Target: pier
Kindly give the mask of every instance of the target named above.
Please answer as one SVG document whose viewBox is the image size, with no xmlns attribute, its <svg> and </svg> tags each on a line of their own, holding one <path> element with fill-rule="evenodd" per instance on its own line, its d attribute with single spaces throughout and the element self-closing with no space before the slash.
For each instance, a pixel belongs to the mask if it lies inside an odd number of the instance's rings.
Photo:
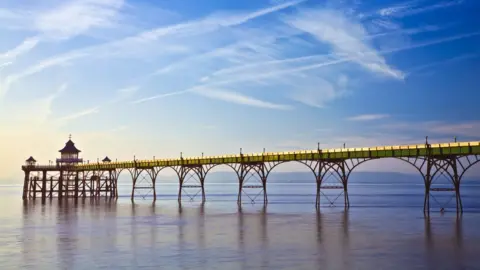
<svg viewBox="0 0 480 270">
<path fill-rule="evenodd" d="M 156 185 L 160 172 L 166 169 L 171 169 L 176 173 L 179 182 L 178 201 L 182 201 L 182 191 L 194 190 L 201 195 L 202 201 L 206 201 L 205 184 L 208 173 L 215 167 L 222 165 L 226 166 L 235 172 L 238 178 L 238 193 L 237 202 L 242 204 L 242 195 L 246 195 L 254 202 L 258 195 L 262 195 L 263 203 L 268 203 L 267 183 L 269 175 L 275 167 L 288 162 L 296 162 L 302 164 L 313 174 L 316 185 L 316 196 L 315 205 L 320 208 L 320 198 L 325 190 L 338 189 L 343 197 L 343 205 L 348 208 L 350 204 L 348 193 L 348 181 L 351 174 L 357 167 L 368 161 L 389 158 L 401 160 L 413 166 L 423 177 L 425 190 L 424 212 L 430 212 L 430 199 L 435 192 L 449 192 L 455 199 L 457 212 L 464 212 L 460 191 L 460 185 L 463 177 L 467 171 L 480 161 L 480 141 L 472 142 L 451 142 L 430 144 L 427 137 L 424 144 L 352 148 L 320 149 L 320 145 L 314 150 L 279 152 L 242 153 L 219 156 L 183 157 L 164 159 L 121 161 L 112 162 L 108 157 L 95 163 L 85 162 L 78 156 L 80 152 L 70 138 L 60 151 L 61 155 L 55 164 L 39 165 L 33 157 L 28 158 L 22 169 L 25 173 L 23 191 L 23 200 L 42 198 L 97 198 L 103 197 L 118 198 L 117 184 L 120 174 L 127 171 L 132 181 L 131 201 L 141 193 L 151 193 L 156 201 Z M 435 180 L 441 177 L 448 178 L 450 187 L 435 187 Z M 245 191 L 251 189 L 259 191 L 253 200 Z M 329 177 L 336 180 L 332 182 L 327 181 Z"/>
</svg>

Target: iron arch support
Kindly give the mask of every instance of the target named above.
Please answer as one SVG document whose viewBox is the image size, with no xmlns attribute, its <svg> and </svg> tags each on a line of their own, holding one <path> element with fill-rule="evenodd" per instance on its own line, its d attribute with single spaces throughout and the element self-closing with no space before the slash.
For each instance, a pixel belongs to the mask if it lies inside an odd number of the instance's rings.
<svg viewBox="0 0 480 270">
<path fill-rule="evenodd" d="M 273 165 L 268 168 L 268 166 L 266 169 L 264 173 L 265 174 L 264 177 L 267 178 L 268 178 L 269 174 L 273 171 L 273 169 L 282 164 L 288 163 L 290 161 L 266 161 L 268 162 L 264 162 L 264 164 L 269 164 L 273 163 Z"/>
<path fill-rule="evenodd" d="M 226 163 L 224 164 L 215 164 L 210 167 L 206 170 L 206 175 L 211 170 L 216 167 L 224 165 L 227 166 L 233 170 L 236 174 L 239 179 L 241 176 L 241 169 L 242 169 L 240 164 L 238 163 L 229 164 L 231 163 Z M 236 165 L 238 166 L 235 166 Z"/>
<path fill-rule="evenodd" d="M 358 162 L 352 165 L 354 166 L 350 167 L 347 166 L 346 179 L 349 179 L 349 177 L 352 171 L 360 165 L 368 161 L 374 160 L 378 160 L 378 158 L 368 158 L 366 159 L 362 159 L 359 161 L 358 161 L 359 159 L 356 159 Z"/>
<path fill-rule="evenodd" d="M 474 155 L 474 160 L 470 160 L 468 156 L 457 157 L 457 164 L 459 164 L 462 169 L 461 171 L 462 171 L 459 175 L 459 183 L 467 171 L 477 164 L 480 163 L 480 155 Z M 468 165 L 464 165 L 461 161 L 461 160 L 459 159 L 463 157 L 465 157 L 468 163 Z"/>
<path fill-rule="evenodd" d="M 339 178 L 342 179 L 343 177 L 342 173 L 338 170 L 341 170 L 340 166 L 338 164 L 334 163 L 326 163 L 322 166 L 323 168 L 321 169 L 323 169 L 321 174 L 320 177 L 322 180 L 322 182 L 324 178 L 327 174 L 328 172 L 332 173 L 331 172 L 330 170 L 334 171 Z"/>
<path fill-rule="evenodd" d="M 442 159 L 443 162 L 439 164 L 439 162 L 433 162 L 433 165 L 435 169 L 433 173 L 432 175 L 431 173 L 430 186 L 438 173 L 442 174 L 443 173 L 447 174 L 449 176 L 449 180 L 451 181 L 454 186 L 455 184 L 455 177 L 447 170 L 450 168 L 455 171 L 455 165 L 452 160 L 448 159 Z"/>
<path fill-rule="evenodd" d="M 427 159 L 425 158 L 415 158 L 415 161 L 411 162 L 413 161 L 408 160 L 408 158 L 396 157 L 391 157 L 391 158 L 405 162 L 414 167 L 421 175 L 424 180 L 425 181 L 426 181 L 426 177 L 424 173 L 422 171 L 423 166 L 426 165 L 427 161 Z M 379 160 L 381 158 L 370 158 L 361 161 L 355 165 L 351 168 L 349 170 L 347 177 L 351 176 L 350 175 L 354 170 L 355 169 L 359 167 L 359 165 L 363 164 L 369 161 L 375 160 Z M 417 160 L 422 160 L 422 162 L 420 166 L 419 166 L 415 164 Z"/>
</svg>

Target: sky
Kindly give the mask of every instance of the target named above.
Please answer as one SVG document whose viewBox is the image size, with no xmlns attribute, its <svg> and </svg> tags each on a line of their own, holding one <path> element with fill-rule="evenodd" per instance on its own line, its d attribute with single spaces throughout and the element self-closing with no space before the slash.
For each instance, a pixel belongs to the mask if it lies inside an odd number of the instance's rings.
<svg viewBox="0 0 480 270">
<path fill-rule="evenodd" d="M 217 155 L 243 152 L 282 151 L 322 148 L 357 147 L 424 143 L 426 135 L 433 142 L 466 141 L 480 140 L 479 76 L 480 70 L 480 19 L 477 15 L 480 3 L 474 0 L 348 1 L 287 0 L 283 1 L 251 0 L 239 1 L 191 0 L 174 1 L 120 0 L 0 0 L 0 180 L 22 177 L 20 167 L 30 155 L 43 164 L 58 157 L 70 134 L 85 160 L 95 161 L 108 155 L 112 160 L 167 158 L 183 156 Z M 387 163 L 372 162 L 361 166 L 361 170 L 404 171 L 400 160 Z M 281 165 L 283 171 L 297 168 Z"/>
</svg>

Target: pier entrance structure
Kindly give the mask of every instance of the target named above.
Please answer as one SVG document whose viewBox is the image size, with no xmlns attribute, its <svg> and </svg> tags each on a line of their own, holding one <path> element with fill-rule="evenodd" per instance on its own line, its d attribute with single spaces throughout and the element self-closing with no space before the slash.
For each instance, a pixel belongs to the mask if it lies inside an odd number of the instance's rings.
<svg viewBox="0 0 480 270">
<path fill-rule="evenodd" d="M 86 170 L 79 170 L 83 163 L 83 159 L 79 157 L 80 150 L 76 148 L 75 143 L 72 141 L 70 136 L 63 149 L 59 150 L 61 157 L 56 159 L 56 165 L 37 165 L 34 158 L 30 157 L 22 168 L 25 173 L 23 192 L 23 199 L 34 199 L 38 197 L 43 199 L 56 197 L 61 198 L 101 197 L 99 196 L 116 197 L 116 181 L 114 169 Z M 107 165 L 110 160 L 107 156 L 102 162 Z"/>
<path fill-rule="evenodd" d="M 34 158 L 30 157 L 22 168 L 25 173 L 23 199 L 35 198 L 39 193 L 42 198 L 63 197 L 118 197 L 117 183 L 119 174 L 125 170 L 129 171 L 133 184 L 131 196 L 132 202 L 137 195 L 138 190 L 148 190 L 156 201 L 156 192 L 155 183 L 160 172 L 167 168 L 173 169 L 178 176 L 179 184 L 178 200 L 182 201 L 182 193 L 189 189 L 196 189 L 201 195 L 202 201 L 207 200 L 204 187 L 207 176 L 211 169 L 219 165 L 226 165 L 234 171 L 238 178 L 238 203 L 242 203 L 242 195 L 248 194 L 246 190 L 257 190 L 264 202 L 268 203 L 267 180 L 270 173 L 276 166 L 288 162 L 298 162 L 306 166 L 314 175 L 316 184 L 316 206 L 320 207 L 320 199 L 326 190 L 337 189 L 343 197 L 343 205 L 349 208 L 348 181 L 355 168 L 368 161 L 386 158 L 393 158 L 401 160 L 411 165 L 422 175 L 425 190 L 424 211 L 429 213 L 431 198 L 435 199 L 435 195 L 442 193 L 454 198 L 457 211 L 462 212 L 463 206 L 460 191 L 460 186 L 463 176 L 471 167 L 480 162 L 480 141 L 472 142 L 453 142 L 430 144 L 427 137 L 424 144 L 354 148 L 321 149 L 287 152 L 267 152 L 247 154 L 242 153 L 230 155 L 190 157 L 146 160 L 120 161 L 111 162 L 108 157 L 96 163 L 85 163 L 78 156 L 79 151 L 70 139 L 66 144 L 56 165 L 37 165 Z M 437 183 L 440 178 L 448 180 L 442 186 Z M 334 178 L 336 183 L 332 184 L 329 178 Z"/>
</svg>

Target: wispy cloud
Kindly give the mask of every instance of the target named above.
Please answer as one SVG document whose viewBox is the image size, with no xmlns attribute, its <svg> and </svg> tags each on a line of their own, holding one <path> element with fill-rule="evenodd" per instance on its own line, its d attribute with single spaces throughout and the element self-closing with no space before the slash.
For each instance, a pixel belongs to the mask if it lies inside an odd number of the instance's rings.
<svg viewBox="0 0 480 270">
<path fill-rule="evenodd" d="M 76 50 L 60 55 L 56 55 L 44 60 L 37 64 L 27 68 L 26 71 L 7 77 L 5 85 L 5 93 L 13 83 L 25 77 L 39 72 L 47 68 L 64 64 L 73 60 L 89 56 L 96 56 L 100 57 L 113 56 L 124 57 L 138 51 L 145 53 L 145 43 L 151 43 L 166 37 L 175 38 L 190 36 L 196 36 L 214 31 L 222 28 L 236 26 L 243 24 L 251 20 L 301 3 L 303 0 L 291 1 L 250 12 L 240 14 L 220 15 L 212 15 L 204 18 L 183 23 L 165 26 L 142 32 L 133 36 L 112 41 L 104 44 L 87 47 Z M 103 0 L 99 2 L 92 1 L 80 2 L 71 2 L 52 11 L 52 17 L 46 16 L 42 16 L 38 23 L 43 31 L 59 38 L 64 38 L 78 34 L 92 27 L 110 26 L 108 19 L 113 21 L 112 17 L 114 12 L 113 9 L 117 10 L 123 6 L 123 1 L 119 0 Z M 72 25 L 66 21 L 63 27 L 62 22 L 67 19 L 72 21 L 77 20 L 77 24 Z M 154 50 L 158 50 L 156 45 Z"/>
<path fill-rule="evenodd" d="M 236 92 L 213 89 L 208 89 L 204 88 L 202 89 L 198 89 L 193 92 L 209 98 L 210 98 L 224 101 L 237 104 L 269 109 L 288 110 L 293 108 L 290 106 L 281 104 L 277 104 L 261 100 L 248 96 Z"/>
<path fill-rule="evenodd" d="M 365 68 L 374 72 L 383 74 L 398 79 L 403 79 L 404 76 L 402 72 L 388 65 L 385 60 L 375 48 L 365 42 L 368 33 L 361 23 L 355 23 L 352 18 L 347 18 L 344 14 L 336 10 L 320 9 L 314 9 L 310 10 L 304 10 L 293 16 L 288 17 L 286 20 L 287 23 L 312 35 L 320 41 L 332 46 L 334 51 L 343 55 L 347 55 L 351 59 Z"/>
<path fill-rule="evenodd" d="M 346 85 L 348 80 L 346 76 L 341 76 L 340 82 L 334 83 L 318 77 L 316 78 L 312 78 L 306 83 L 299 82 L 297 85 L 298 88 L 294 91 L 292 91 L 289 95 L 292 100 L 299 102 L 312 107 L 321 108 L 325 106 L 327 102 L 331 101 L 343 94 L 343 90 Z"/>
<path fill-rule="evenodd" d="M 136 104 L 142 103 L 153 100 L 173 96 L 184 94 L 193 91 L 190 89 L 186 89 L 188 90 L 184 90 L 175 92 L 166 93 L 153 96 L 136 100 L 131 103 Z"/>
<path fill-rule="evenodd" d="M 34 48 L 35 48 L 39 41 L 39 37 L 32 37 L 25 39 L 21 44 L 10 50 L 2 54 L 0 54 L 0 60 L 5 59 L 10 60 L 14 59 L 19 56 L 28 52 Z"/>
<path fill-rule="evenodd" d="M 8 9 L 0 10 L 0 20 L 7 28 L 20 29 L 37 32 L 41 40 L 59 40 L 66 39 L 87 33 L 93 29 L 109 29 L 118 25 L 120 18 L 120 11 L 124 4 L 124 0 L 69 0 L 55 3 L 50 3 L 44 2 L 26 7 L 13 5 Z"/>
<path fill-rule="evenodd" d="M 211 84 L 217 85 L 228 84 L 234 82 L 249 80 L 267 77 L 275 77 L 279 75 L 289 74 L 302 71 L 306 71 L 345 63 L 354 61 L 358 58 L 354 57 L 338 57 L 335 59 L 329 59 L 325 61 L 317 63 L 305 65 L 301 65 L 297 67 L 289 67 L 286 69 L 275 69 L 272 71 L 266 72 L 259 74 L 245 74 L 248 76 L 237 76 L 240 74 L 236 74 L 235 78 L 225 81 L 217 81 Z M 480 35 L 480 32 L 470 32 L 472 33 L 461 34 L 444 38 L 437 39 L 425 42 L 414 43 L 409 45 L 377 51 L 373 52 L 369 50 L 365 51 L 357 51 L 358 54 L 367 56 L 372 55 L 372 56 L 389 54 L 425 47 L 431 46 Z M 313 55 L 303 57 L 287 59 L 276 61 L 279 65 L 285 62 L 303 62 L 303 60 L 309 60 L 320 57 L 325 57 L 325 55 Z M 257 67 L 263 63 L 256 63 Z"/>
<path fill-rule="evenodd" d="M 9 124 L 4 122 L 13 122 L 19 125 L 19 128 L 24 128 L 24 126 L 33 127 L 43 127 L 48 124 L 48 122 L 53 114 L 53 106 L 56 100 L 65 92 L 68 87 L 67 83 L 63 83 L 52 92 L 45 96 L 31 100 L 27 99 L 20 103 L 15 103 L 7 102 L 0 107 L 0 125 L 7 125 Z M 9 117 L 4 118 L 5 116 Z"/>
<path fill-rule="evenodd" d="M 419 1 L 417 0 L 413 0 L 415 1 L 410 1 L 394 5 L 389 7 L 383 8 L 377 11 L 377 15 L 378 14 L 382 16 L 389 16 L 400 13 L 404 11 L 408 10 L 417 5 Z"/>
<path fill-rule="evenodd" d="M 347 118 L 347 120 L 352 121 L 368 121 L 384 119 L 390 117 L 390 115 L 386 114 L 366 114 L 362 115 L 359 115 Z"/>
<path fill-rule="evenodd" d="M 114 97 L 107 103 L 114 103 L 118 102 L 123 101 L 131 97 L 136 93 L 137 93 L 140 88 L 140 86 L 131 86 L 123 88 L 117 90 Z"/>
<path fill-rule="evenodd" d="M 79 112 L 64 116 L 58 119 L 58 121 L 64 122 L 74 120 L 88 115 L 95 114 L 99 112 L 99 108 L 97 107 L 93 107 L 95 108 L 90 108 Z"/>
<path fill-rule="evenodd" d="M 455 35 L 449 37 L 436 39 L 424 42 L 415 43 L 410 45 L 405 46 L 391 49 L 387 49 L 381 52 L 385 54 L 399 52 L 409 50 L 426 47 L 440 44 L 444 43 L 458 40 L 472 37 L 480 35 L 480 31 L 476 31 L 478 32 L 473 32 Z"/>
<path fill-rule="evenodd" d="M 176 38 L 188 36 L 196 36 L 212 32 L 221 28 L 237 26 L 245 23 L 256 18 L 294 6 L 304 1 L 305 0 L 298 0 L 296 1 L 291 1 L 246 13 L 240 14 L 228 15 L 224 14 L 220 15 L 211 15 L 201 19 L 170 25 L 163 27 L 156 28 L 152 30 L 142 32 L 136 35 L 110 43 L 109 47 L 123 50 L 138 46 L 147 42 L 152 42 L 164 37 Z"/>
<path fill-rule="evenodd" d="M 287 58 L 282 54 L 278 44 L 270 46 L 268 38 L 256 39 L 256 35 L 249 35 L 250 40 L 234 44 L 235 46 L 220 47 L 206 53 L 189 57 L 162 68 L 156 74 L 168 73 L 173 75 L 173 69 L 190 74 L 199 73 L 197 67 L 190 71 L 192 67 L 202 66 L 203 76 L 198 78 L 198 82 L 195 87 L 203 87 L 217 89 L 233 89 L 241 92 L 241 87 L 250 87 L 255 84 L 270 87 L 290 89 L 287 95 L 293 100 L 314 107 L 323 107 L 325 103 L 341 96 L 346 93 L 349 77 L 332 71 L 331 67 L 351 62 L 356 63 L 375 73 L 385 74 L 396 79 L 404 79 L 405 73 L 389 66 L 383 57 L 384 55 L 448 42 L 473 36 L 478 33 L 469 33 L 435 40 L 379 50 L 368 44 L 369 40 L 376 38 L 374 34 L 370 34 L 360 23 L 353 21 L 342 13 L 329 10 L 312 10 L 287 17 L 286 22 L 301 20 L 300 26 L 296 26 L 292 23 L 293 29 L 298 29 L 319 37 L 319 41 L 333 47 L 335 51 L 331 53 L 315 55 L 308 55 L 291 58 Z M 412 34 L 424 31 L 438 31 L 441 27 L 431 26 L 396 31 L 401 34 Z M 134 101 L 137 103 L 189 92 L 191 91 L 187 90 L 178 92 L 163 94 Z M 206 67 L 217 66 L 226 59 L 231 60 L 231 64 L 222 64 L 219 68 L 210 70 Z M 326 22 L 319 27 L 316 24 L 316 19 L 319 15 Z M 320 77 L 313 72 L 321 67 L 326 69 Z M 260 32 L 265 37 L 272 34 Z M 276 40 L 274 34 L 272 40 Z M 284 32 L 278 35 L 283 36 Z"/>
<path fill-rule="evenodd" d="M 427 69 L 432 69 L 432 68 L 440 66 L 459 61 L 464 60 L 472 59 L 480 57 L 480 55 L 478 54 L 464 54 L 466 55 L 462 55 L 443 60 L 437 61 L 414 67 L 409 70 L 408 71 L 407 76 L 410 76 L 415 74 L 420 71 Z"/>
<path fill-rule="evenodd" d="M 110 132 L 116 132 L 123 131 L 129 128 L 128 127 L 127 125 L 122 125 L 117 127 L 116 127 L 112 129 L 110 129 Z"/>
<path fill-rule="evenodd" d="M 72 1 L 64 3 L 58 7 L 41 14 L 34 20 L 36 29 L 51 38 L 57 38 L 64 39 L 84 33 L 93 28 L 110 28 L 114 26 L 118 23 L 119 10 L 124 6 L 124 0 L 90 0 L 86 1 Z"/>
<path fill-rule="evenodd" d="M 1 70 L 6 67 L 12 64 L 14 62 L 3 62 L 5 63 L 1 63 L 0 66 L 0 70 Z"/>
<path fill-rule="evenodd" d="M 12 84 L 23 78 L 40 72 L 48 68 L 64 65 L 73 60 L 77 58 L 85 56 L 85 54 L 77 53 L 73 53 L 69 54 L 65 54 L 60 56 L 50 58 L 40 62 L 39 63 L 28 68 L 16 74 L 12 74 L 6 77 L 4 87 L 4 92 L 0 94 L 0 98 L 2 94 L 6 94 L 10 88 Z"/>
<path fill-rule="evenodd" d="M 451 136 L 453 139 L 453 136 L 463 136 L 471 138 L 475 138 L 480 139 L 480 121 L 463 121 L 451 123 L 444 121 L 421 121 L 419 122 L 394 122 L 389 124 L 381 125 L 380 127 L 386 130 L 394 131 L 411 132 L 421 132 L 426 135 L 432 134 L 434 135 Z"/>
<path fill-rule="evenodd" d="M 435 4 L 423 6 L 417 5 L 422 1 L 411 1 L 386 8 L 380 9 L 378 12 L 379 15 L 384 16 L 399 17 L 403 17 L 415 15 L 436 10 L 450 7 L 462 4 L 465 0 L 455 0 L 451 1 L 445 1 L 439 2 Z"/>
</svg>

